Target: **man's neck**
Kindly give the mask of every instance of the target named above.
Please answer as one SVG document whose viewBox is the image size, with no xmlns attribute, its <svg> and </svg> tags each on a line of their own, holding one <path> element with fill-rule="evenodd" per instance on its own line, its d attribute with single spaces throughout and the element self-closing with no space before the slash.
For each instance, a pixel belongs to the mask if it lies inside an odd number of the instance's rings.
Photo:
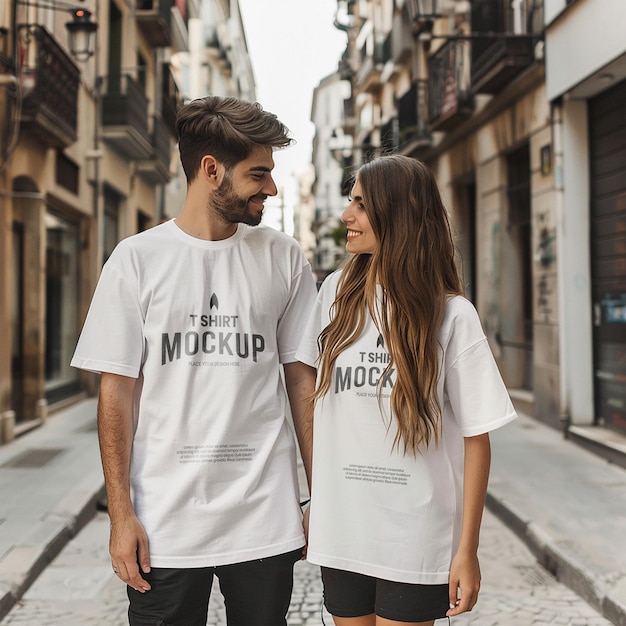
<svg viewBox="0 0 626 626">
<path fill-rule="evenodd" d="M 184 232 L 191 236 L 201 239 L 212 241 L 217 241 L 226 239 L 233 236 L 236 233 L 238 225 L 226 222 L 220 217 L 214 214 L 207 205 L 194 202 L 188 196 L 180 214 L 175 220 L 177 226 Z"/>
</svg>

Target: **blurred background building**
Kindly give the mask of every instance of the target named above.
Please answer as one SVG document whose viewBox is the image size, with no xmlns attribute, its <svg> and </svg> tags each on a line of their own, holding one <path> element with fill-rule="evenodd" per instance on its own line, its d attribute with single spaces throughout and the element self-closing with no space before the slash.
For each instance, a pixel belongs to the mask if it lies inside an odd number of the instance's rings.
<svg viewBox="0 0 626 626">
<path fill-rule="evenodd" d="M 335 105 L 323 104 L 319 92 L 313 104 L 317 151 L 333 136 L 331 151 L 339 156 L 347 174 L 374 154 L 396 152 L 422 159 L 433 168 L 451 217 L 467 294 L 477 307 L 506 382 L 518 408 L 624 463 L 626 448 L 626 104 L 626 3 L 620 0 L 339 0 L 336 26 L 346 32 L 346 50 L 335 77 L 348 88 L 341 123 L 333 127 L 320 120 L 330 119 Z M 346 198 L 337 206 L 324 189 L 332 169 L 316 172 L 316 217 L 312 226 L 318 237 L 312 257 L 319 274 L 328 273 L 332 231 L 320 226 L 338 218 Z M 320 92 L 334 83 L 329 76 L 320 85 Z"/>
<path fill-rule="evenodd" d="M 375 154 L 396 152 L 424 160 L 434 170 L 451 217 L 467 294 L 475 304 L 517 407 L 616 461 L 626 465 L 626 37 L 626 3 L 622 0 L 338 0 L 335 27 L 345 34 L 346 47 L 335 72 L 322 78 L 311 95 L 311 119 L 315 126 L 310 169 L 300 174 L 294 231 L 310 259 L 319 281 L 339 266 L 344 258 L 345 231 L 340 221 L 354 168 Z M 175 110 L 182 100 L 213 93 L 255 99 L 255 83 L 237 0 L 94 0 L 67 4 L 60 0 L 0 0 L 0 442 L 43 422 L 48 411 L 95 391 L 95 380 L 68 365 L 100 269 L 117 240 L 178 213 L 186 189 L 175 150 Z M 91 34 L 93 48 L 85 53 L 67 40 L 79 30 L 74 23 L 82 23 L 81 37 Z M 77 6 L 91 13 L 77 16 Z"/>
<path fill-rule="evenodd" d="M 90 0 L 71 2 L 60 0 L 9 0 L 0 2 L 0 366 L 0 443 L 44 422 L 49 411 L 96 391 L 96 378 L 68 366 L 102 265 L 120 239 L 152 226 L 178 212 L 186 188 L 175 149 L 175 115 L 182 100 L 211 93 L 254 99 L 256 90 L 237 1 L 226 0 Z"/>
</svg>

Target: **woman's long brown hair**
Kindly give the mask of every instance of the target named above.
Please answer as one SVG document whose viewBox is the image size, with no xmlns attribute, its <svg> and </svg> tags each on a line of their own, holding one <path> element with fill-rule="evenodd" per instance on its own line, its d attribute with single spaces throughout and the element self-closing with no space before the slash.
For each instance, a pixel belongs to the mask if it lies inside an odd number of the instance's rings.
<svg viewBox="0 0 626 626">
<path fill-rule="evenodd" d="M 391 411 L 398 425 L 393 447 L 414 454 L 439 438 L 441 427 L 441 410 L 437 395 L 437 384 L 439 373 L 438 338 L 448 296 L 462 294 L 463 290 L 455 262 L 455 251 L 448 217 L 432 172 L 423 162 L 400 155 L 381 156 L 360 167 L 357 173 L 368 218 L 378 242 L 378 249 L 372 254 L 358 254 L 351 257 L 343 269 L 331 313 L 331 322 L 320 334 L 319 382 L 314 397 L 318 400 L 330 390 L 335 363 L 340 353 L 357 340 L 370 314 L 383 336 L 391 358 L 383 377 L 395 368 L 395 379 L 391 393 Z"/>
</svg>

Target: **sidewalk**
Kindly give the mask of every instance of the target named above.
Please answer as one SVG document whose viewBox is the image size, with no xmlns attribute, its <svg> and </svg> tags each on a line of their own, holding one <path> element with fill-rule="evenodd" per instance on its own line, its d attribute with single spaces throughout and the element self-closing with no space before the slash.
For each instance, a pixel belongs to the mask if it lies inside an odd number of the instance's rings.
<svg viewBox="0 0 626 626">
<path fill-rule="evenodd" d="M 543 564 L 614 624 L 626 626 L 626 471 L 610 464 L 562 437 L 560 433 L 526 416 L 521 416 L 517 421 L 492 434 L 493 461 L 488 501 L 488 506 L 520 535 Z M 0 621 L 46 566 L 93 515 L 103 487 L 95 427 L 96 400 L 87 400 L 50 417 L 46 425 L 0 448 Z"/>
<path fill-rule="evenodd" d="M 626 471 L 564 438 L 561 433 L 523 414 L 515 422 L 496 431 L 491 435 L 493 460 L 487 502 L 488 507 L 523 539 L 542 565 L 552 572 L 559 581 L 568 586 L 606 618 L 619 626 L 626 626 Z"/>
<path fill-rule="evenodd" d="M 61 551 L 66 544 L 91 518 L 96 510 L 96 503 L 104 493 L 96 430 L 96 400 L 90 398 L 50 417 L 45 425 L 0 448 L 0 620 L 4 616 L 54 557 Z"/>
</svg>

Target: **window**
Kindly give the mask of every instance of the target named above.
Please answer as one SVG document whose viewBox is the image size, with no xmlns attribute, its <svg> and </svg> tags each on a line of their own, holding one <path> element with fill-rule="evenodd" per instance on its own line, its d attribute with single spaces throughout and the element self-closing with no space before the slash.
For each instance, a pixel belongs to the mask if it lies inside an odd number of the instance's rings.
<svg viewBox="0 0 626 626">
<path fill-rule="evenodd" d="M 45 218 L 46 230 L 46 301 L 45 382 L 46 396 L 49 401 L 57 400 L 75 392 L 78 380 L 78 371 L 69 365 L 78 337 L 79 258 L 80 244 L 78 223 L 66 219 L 48 211 Z"/>
</svg>

